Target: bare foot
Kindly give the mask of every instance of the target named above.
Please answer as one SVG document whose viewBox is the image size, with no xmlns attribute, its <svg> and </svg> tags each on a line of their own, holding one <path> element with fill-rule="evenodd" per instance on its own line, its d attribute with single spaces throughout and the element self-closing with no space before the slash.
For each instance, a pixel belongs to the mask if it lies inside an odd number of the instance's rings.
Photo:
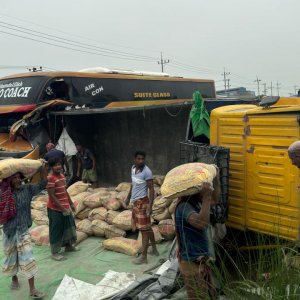
<svg viewBox="0 0 300 300">
<path fill-rule="evenodd" d="M 72 245 L 70 246 L 65 247 L 65 252 L 75 252 L 79 251 L 79 248 L 76 247 Z"/>
<path fill-rule="evenodd" d="M 30 293 L 30 297 L 32 297 L 34 299 L 42 299 L 45 295 L 46 294 L 36 289 L 33 289 Z"/>
<path fill-rule="evenodd" d="M 133 263 L 134 264 L 139 265 L 143 264 L 147 264 L 148 262 L 146 257 L 141 256 L 137 258 L 132 261 Z"/>
<path fill-rule="evenodd" d="M 51 258 L 56 261 L 62 261 L 67 259 L 67 258 L 57 253 L 53 254 L 52 254 Z"/>
<path fill-rule="evenodd" d="M 10 286 L 11 290 L 18 290 L 20 287 L 20 285 L 18 281 L 18 278 L 15 279 L 14 277 L 13 279 Z"/>
<path fill-rule="evenodd" d="M 154 250 L 153 248 L 152 250 L 148 251 L 148 254 L 154 256 L 159 256 L 159 253 L 157 249 Z"/>
</svg>

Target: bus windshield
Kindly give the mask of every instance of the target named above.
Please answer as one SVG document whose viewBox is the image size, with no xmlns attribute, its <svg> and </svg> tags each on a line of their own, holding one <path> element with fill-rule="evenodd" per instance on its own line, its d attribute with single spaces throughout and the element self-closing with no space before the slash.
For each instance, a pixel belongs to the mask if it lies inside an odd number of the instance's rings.
<svg viewBox="0 0 300 300">
<path fill-rule="evenodd" d="M 49 78 L 41 76 L 34 77 L 23 77 L 10 79 L 6 79 L 0 80 L 0 105 L 15 105 L 34 104 L 36 103 L 41 89 Z"/>
</svg>

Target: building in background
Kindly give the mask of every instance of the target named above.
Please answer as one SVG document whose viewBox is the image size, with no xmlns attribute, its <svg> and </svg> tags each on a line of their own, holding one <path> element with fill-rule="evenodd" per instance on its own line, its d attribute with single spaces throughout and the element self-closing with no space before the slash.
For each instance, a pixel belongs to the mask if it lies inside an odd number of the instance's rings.
<svg viewBox="0 0 300 300">
<path fill-rule="evenodd" d="M 255 98 L 256 96 L 254 91 L 250 91 L 248 90 L 244 87 L 238 87 L 236 88 L 232 88 L 224 90 L 220 90 L 216 92 L 218 97 L 243 98 Z"/>
</svg>

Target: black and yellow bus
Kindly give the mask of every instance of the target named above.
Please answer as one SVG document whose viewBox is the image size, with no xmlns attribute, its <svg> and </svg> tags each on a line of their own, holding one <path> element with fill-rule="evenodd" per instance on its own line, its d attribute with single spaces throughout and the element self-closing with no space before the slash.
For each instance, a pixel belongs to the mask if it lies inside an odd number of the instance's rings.
<svg viewBox="0 0 300 300">
<path fill-rule="evenodd" d="M 134 106 L 173 103 L 191 100 L 193 92 L 197 90 L 201 92 L 204 98 L 216 98 L 214 81 L 210 80 L 192 79 L 177 77 L 166 76 L 162 73 L 156 73 L 139 72 L 109 71 L 105 73 L 73 72 L 36 72 L 5 77 L 0 80 L 0 110 L 2 106 L 23 106 L 23 112 L 27 108 L 30 110 L 34 106 L 53 99 L 61 99 L 68 100 L 76 105 L 85 105 L 93 108 Z"/>
<path fill-rule="evenodd" d="M 81 109 L 77 112 L 92 113 L 96 110 L 126 108 L 186 103 L 192 103 L 192 93 L 197 90 L 201 92 L 204 98 L 216 98 L 214 80 L 192 79 L 177 77 L 173 77 L 163 73 L 158 73 L 103 69 L 98 67 L 75 72 L 31 72 L 8 76 L 0 79 L 0 157 L 23 157 L 27 155 L 31 157 L 39 156 L 36 145 L 43 143 L 40 139 L 37 143 L 37 138 L 49 136 L 45 132 L 41 132 L 42 128 L 37 117 L 35 121 L 35 126 L 27 126 L 25 121 L 19 121 L 27 114 L 45 107 L 51 110 L 54 106 L 47 106 L 51 102 L 61 104 L 61 100 L 67 101 L 69 110 Z M 11 137 L 11 127 L 14 132 L 13 143 Z M 67 106 L 64 101 L 63 110 Z M 35 149 L 35 156 L 31 153 Z"/>
</svg>

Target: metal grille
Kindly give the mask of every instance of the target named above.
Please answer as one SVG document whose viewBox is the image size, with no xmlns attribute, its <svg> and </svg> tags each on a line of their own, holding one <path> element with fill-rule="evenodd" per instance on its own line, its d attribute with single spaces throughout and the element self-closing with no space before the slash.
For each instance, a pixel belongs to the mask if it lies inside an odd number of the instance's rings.
<svg viewBox="0 0 300 300">
<path fill-rule="evenodd" d="M 200 162 L 210 164 L 214 164 L 218 166 L 220 173 L 221 195 L 219 202 L 216 207 L 212 208 L 211 219 L 211 223 L 223 223 L 226 221 L 228 213 L 228 200 L 229 178 L 229 155 L 230 153 L 229 148 L 215 146 L 211 146 L 206 144 L 197 143 L 187 141 L 189 142 L 180 142 L 180 161 L 183 165 L 185 163 L 196 162 Z"/>
</svg>

